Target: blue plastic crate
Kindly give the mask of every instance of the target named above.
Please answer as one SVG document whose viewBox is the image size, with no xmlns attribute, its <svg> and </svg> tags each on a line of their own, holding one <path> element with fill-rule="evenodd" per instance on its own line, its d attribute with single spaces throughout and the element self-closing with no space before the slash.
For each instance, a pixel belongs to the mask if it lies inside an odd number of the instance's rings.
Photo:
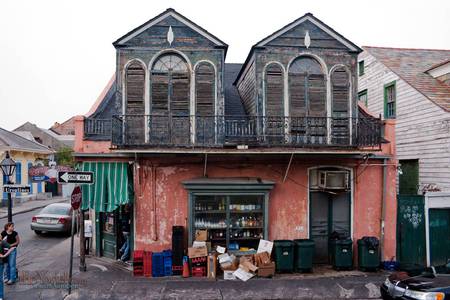
<svg viewBox="0 0 450 300">
<path fill-rule="evenodd" d="M 164 275 L 167 276 L 171 276 L 172 274 L 172 251 L 170 250 L 164 250 L 163 253 L 163 257 L 164 257 L 163 261 L 164 267 Z"/>
<path fill-rule="evenodd" d="M 155 277 L 160 277 L 165 276 L 164 263 L 164 256 L 162 252 L 154 252 L 152 256 L 152 276 Z"/>
</svg>

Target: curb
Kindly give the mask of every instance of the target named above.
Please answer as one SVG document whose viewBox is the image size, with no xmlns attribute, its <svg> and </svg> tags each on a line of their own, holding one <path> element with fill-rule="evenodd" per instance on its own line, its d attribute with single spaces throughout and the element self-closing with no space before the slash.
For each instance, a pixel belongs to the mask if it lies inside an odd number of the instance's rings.
<svg viewBox="0 0 450 300">
<path fill-rule="evenodd" d="M 13 216 L 20 214 L 26 213 L 37 209 L 42 208 L 50 204 L 57 203 L 59 203 L 67 201 L 69 199 L 64 199 L 64 200 L 52 202 L 52 203 L 43 204 L 35 207 L 22 210 L 21 211 L 13 212 L 12 215 Z M 0 220 L 8 217 L 7 213 L 5 216 L 0 216 Z"/>
</svg>

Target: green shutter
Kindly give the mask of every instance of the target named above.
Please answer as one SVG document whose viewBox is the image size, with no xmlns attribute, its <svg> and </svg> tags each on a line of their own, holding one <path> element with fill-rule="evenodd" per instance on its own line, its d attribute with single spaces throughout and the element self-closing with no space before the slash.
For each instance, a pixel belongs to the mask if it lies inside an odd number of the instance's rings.
<svg viewBox="0 0 450 300">
<path fill-rule="evenodd" d="M 130 203 L 132 202 L 132 190 L 129 184 L 128 163 L 124 162 L 83 162 L 83 171 L 90 171 L 94 172 L 94 184 L 90 185 L 83 185 L 83 198 L 82 209 L 94 209 L 99 212 L 113 212 L 118 206 Z"/>
</svg>

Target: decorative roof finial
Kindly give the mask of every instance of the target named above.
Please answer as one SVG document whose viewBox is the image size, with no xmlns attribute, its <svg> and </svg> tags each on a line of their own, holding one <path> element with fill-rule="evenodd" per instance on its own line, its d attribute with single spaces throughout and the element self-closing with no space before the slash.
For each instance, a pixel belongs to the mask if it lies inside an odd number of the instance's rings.
<svg viewBox="0 0 450 300">
<path fill-rule="evenodd" d="M 306 48 L 310 48 L 309 47 L 311 43 L 311 40 L 308 29 L 305 34 L 304 41 L 304 45 L 305 43 Z"/>
<path fill-rule="evenodd" d="M 169 43 L 171 45 L 174 39 L 174 34 L 171 26 L 170 26 L 168 31 L 167 34 L 167 40 Z"/>
</svg>

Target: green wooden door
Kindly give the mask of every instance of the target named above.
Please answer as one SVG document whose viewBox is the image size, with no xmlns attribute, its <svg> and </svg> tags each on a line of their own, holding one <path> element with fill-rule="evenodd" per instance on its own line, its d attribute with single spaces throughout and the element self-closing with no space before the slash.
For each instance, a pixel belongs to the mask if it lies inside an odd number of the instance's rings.
<svg viewBox="0 0 450 300">
<path fill-rule="evenodd" d="M 405 264 L 415 264 L 426 265 L 425 221 L 424 212 L 424 196 L 412 196 L 398 195 L 397 226 L 397 260 Z"/>
<path fill-rule="evenodd" d="M 404 195 L 416 195 L 418 191 L 419 181 L 419 160 L 400 160 L 399 162 L 401 166 L 402 174 L 399 175 L 399 194 Z"/>
<path fill-rule="evenodd" d="M 429 209 L 429 227 L 430 249 L 430 261 L 431 265 L 437 266 L 446 264 L 448 259 L 450 259 L 450 209 Z"/>
<path fill-rule="evenodd" d="M 114 212 L 108 213 L 100 213 L 101 229 L 101 255 L 109 258 L 116 259 L 117 252 L 116 239 L 116 226 L 117 228 L 115 214 Z"/>
</svg>

